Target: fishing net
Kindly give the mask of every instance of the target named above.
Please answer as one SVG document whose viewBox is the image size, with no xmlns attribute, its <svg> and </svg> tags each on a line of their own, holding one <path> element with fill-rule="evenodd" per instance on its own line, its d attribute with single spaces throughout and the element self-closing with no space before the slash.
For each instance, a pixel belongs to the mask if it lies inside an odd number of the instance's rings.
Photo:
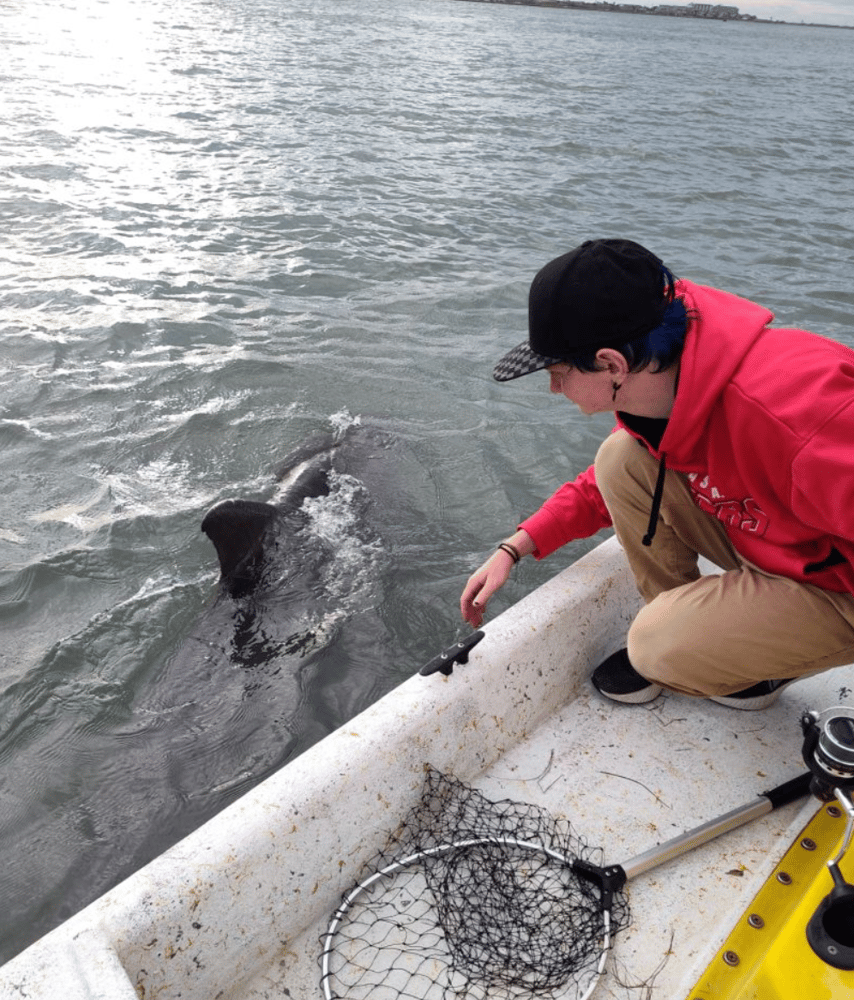
<svg viewBox="0 0 854 1000">
<path fill-rule="evenodd" d="M 492 800 L 458 780 L 429 768 L 422 797 L 335 912 L 322 942 L 322 984 L 325 1000 L 426 1000 L 577 997 L 589 995 L 603 967 L 612 934 L 629 923 L 628 902 L 622 890 L 604 892 L 594 875 L 602 872 L 600 851 L 586 847 L 565 819 L 557 819 L 536 805 Z"/>
</svg>

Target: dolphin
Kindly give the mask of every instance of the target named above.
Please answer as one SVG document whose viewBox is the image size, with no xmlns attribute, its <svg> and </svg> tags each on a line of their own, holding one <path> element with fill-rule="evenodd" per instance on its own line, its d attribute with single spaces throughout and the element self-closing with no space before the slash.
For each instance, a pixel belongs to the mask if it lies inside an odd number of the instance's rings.
<svg viewBox="0 0 854 1000">
<path fill-rule="evenodd" d="M 202 528 L 216 551 L 220 574 L 212 594 L 209 579 L 169 583 L 114 606 L 51 650 L 36 670 L 4 695 L 4 777 L 18 797 L 5 794 L 0 836 L 6 852 L 16 858 L 0 878 L 4 898 L 15 901 L 4 928 L 14 928 L 0 951 L 3 960 L 180 839 L 283 764 L 359 712 L 405 676 L 407 630 L 422 630 L 426 619 L 418 596 L 404 598 L 409 563 L 433 538 L 422 514 L 434 491 L 427 464 L 395 434 L 357 424 L 342 432 L 313 436 L 275 467 L 264 493 L 220 501 L 203 516 Z M 65 709 L 77 704 L 87 707 L 82 721 Z"/>
<path fill-rule="evenodd" d="M 289 455 L 276 469 L 277 489 L 271 502 L 240 498 L 223 500 L 208 511 L 200 525 L 218 553 L 220 576 L 217 598 L 188 639 L 201 641 L 242 668 L 261 668 L 284 656 L 303 660 L 330 642 L 338 624 L 358 610 L 371 589 L 371 574 L 382 542 L 365 515 L 372 501 L 362 481 L 352 475 L 389 447 L 391 439 L 375 431 L 366 431 L 357 426 L 338 434 L 318 434 Z"/>
<path fill-rule="evenodd" d="M 231 499 L 220 502 L 206 513 L 200 528 L 213 543 L 219 559 L 222 589 L 233 598 L 238 598 L 252 593 L 260 584 L 277 545 L 277 535 L 289 525 L 299 530 L 302 525 L 295 519 L 307 499 L 328 495 L 334 455 L 340 450 L 341 442 L 330 433 L 318 436 L 301 446 L 279 465 L 276 476 L 282 483 L 275 504 L 244 499 Z"/>
<path fill-rule="evenodd" d="M 278 485 L 269 501 L 235 497 L 219 502 L 206 513 L 200 526 L 217 551 L 220 573 L 216 594 L 166 665 L 184 690 L 194 677 L 199 686 L 214 683 L 242 687 L 241 721 L 253 714 L 244 702 L 258 696 L 264 705 L 258 709 L 275 724 L 290 756 L 329 731 L 312 716 L 311 687 L 326 662 L 345 657 L 352 633 L 372 632 L 375 641 L 383 640 L 385 631 L 375 613 L 390 555 L 370 515 L 377 499 L 364 483 L 366 470 L 379 459 L 387 462 L 393 439 L 379 431 L 354 426 L 339 434 L 317 434 L 291 454 L 274 471 Z M 271 706 L 279 707 L 274 720 L 270 715 Z"/>
</svg>

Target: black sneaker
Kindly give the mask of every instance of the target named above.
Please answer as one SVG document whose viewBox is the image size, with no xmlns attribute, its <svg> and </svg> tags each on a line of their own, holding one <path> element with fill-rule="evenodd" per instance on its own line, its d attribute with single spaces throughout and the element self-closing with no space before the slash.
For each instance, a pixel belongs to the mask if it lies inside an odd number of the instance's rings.
<svg viewBox="0 0 854 1000">
<path fill-rule="evenodd" d="M 797 678 L 790 679 L 762 681 L 746 689 L 726 695 L 710 697 L 711 701 L 725 706 L 742 710 L 759 710 L 768 707 L 776 701 L 784 688 L 794 682 Z"/>
<path fill-rule="evenodd" d="M 641 704 L 654 700 L 662 691 L 661 686 L 650 682 L 635 671 L 629 660 L 626 649 L 621 649 L 609 657 L 594 670 L 591 680 L 594 686 L 602 695 L 614 701 L 629 704 Z"/>
</svg>

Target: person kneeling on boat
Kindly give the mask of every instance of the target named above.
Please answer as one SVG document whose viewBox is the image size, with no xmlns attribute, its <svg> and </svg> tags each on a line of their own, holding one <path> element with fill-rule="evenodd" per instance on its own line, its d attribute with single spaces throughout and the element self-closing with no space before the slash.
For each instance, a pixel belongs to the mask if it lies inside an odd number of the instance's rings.
<svg viewBox="0 0 854 1000">
<path fill-rule="evenodd" d="M 488 600 L 505 583 L 515 562 L 527 555 L 543 558 L 564 544 L 613 525 L 645 603 L 628 632 L 627 646 L 605 660 L 592 674 L 593 686 L 609 699 L 634 704 L 653 701 L 663 688 L 744 709 L 765 708 L 793 680 L 854 660 L 854 350 L 802 330 L 770 328 L 774 316 L 763 307 L 730 293 L 675 278 L 656 255 L 630 240 L 591 240 L 548 263 L 533 279 L 529 296 L 529 338 L 500 359 L 492 374 L 502 383 L 545 369 L 552 393 L 564 396 L 587 414 L 613 410 L 618 425 L 599 449 L 593 466 L 559 489 L 469 579 L 461 597 L 462 618 L 479 628 Z M 719 575 L 700 575 L 698 553 L 722 569 Z"/>
</svg>

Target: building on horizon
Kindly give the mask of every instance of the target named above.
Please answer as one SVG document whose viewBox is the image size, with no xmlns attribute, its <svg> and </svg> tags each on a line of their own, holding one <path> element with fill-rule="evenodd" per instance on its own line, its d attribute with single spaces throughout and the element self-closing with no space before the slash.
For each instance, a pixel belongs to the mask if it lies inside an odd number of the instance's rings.
<svg viewBox="0 0 854 1000">
<path fill-rule="evenodd" d="M 696 17 L 725 20 L 745 19 L 745 15 L 741 15 L 737 6 L 716 5 L 705 3 L 692 3 L 685 5 L 679 5 L 661 4 L 651 8 L 653 12 L 669 16 Z"/>
</svg>

